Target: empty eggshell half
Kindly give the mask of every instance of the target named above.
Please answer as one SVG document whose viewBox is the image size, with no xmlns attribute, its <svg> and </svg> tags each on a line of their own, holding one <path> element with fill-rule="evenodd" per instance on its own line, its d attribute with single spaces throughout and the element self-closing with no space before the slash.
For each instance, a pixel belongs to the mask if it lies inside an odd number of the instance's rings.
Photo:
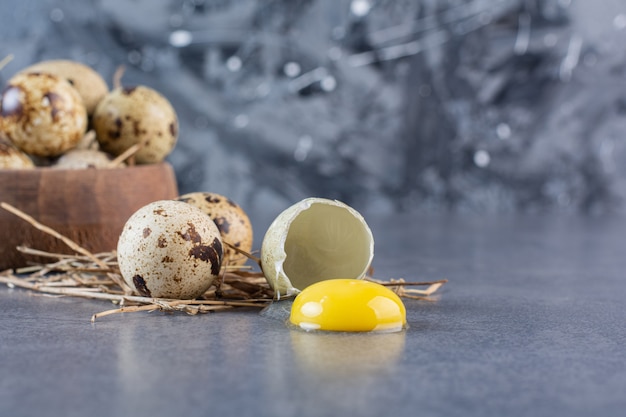
<svg viewBox="0 0 626 417">
<path fill-rule="evenodd" d="M 191 299 L 201 296 L 210 286 L 220 271 L 223 252 L 220 234 L 214 222 L 199 209 L 183 202 L 167 200 L 163 200 L 148 204 L 137 211 L 128 219 L 119 238 L 117 252 L 120 271 L 127 284 L 143 296 L 164 298 Z"/>
<path fill-rule="evenodd" d="M 360 279 L 364 277 L 372 262 L 374 251 L 374 241 L 371 231 L 362 215 L 349 206 L 339 201 L 320 198 L 307 198 L 295 204 L 284 211 L 272 222 L 263 239 L 261 251 L 261 262 L 264 275 L 278 297 L 296 294 L 311 284 L 324 280 L 338 278 L 347 278 Z"/>
</svg>

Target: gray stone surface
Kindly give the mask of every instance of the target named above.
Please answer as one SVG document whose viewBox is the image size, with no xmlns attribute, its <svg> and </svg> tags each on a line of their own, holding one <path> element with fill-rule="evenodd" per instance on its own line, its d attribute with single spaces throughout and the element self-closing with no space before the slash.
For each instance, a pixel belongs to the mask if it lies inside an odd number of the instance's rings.
<svg viewBox="0 0 626 417">
<path fill-rule="evenodd" d="M 505 216 L 400 216 L 369 217 L 376 241 L 375 275 L 381 278 L 400 277 L 416 280 L 448 278 L 437 302 L 406 301 L 410 329 L 400 334 L 309 334 L 288 329 L 282 321 L 249 311 L 192 316 L 154 312 L 105 317 L 92 325 L 89 321 L 91 314 L 111 307 L 105 302 L 38 296 L 23 290 L 0 287 L 0 416 L 205 416 L 420 416 L 623 416 L 626 405 L 626 311 L 624 307 L 626 258 L 626 222 L 624 218 Z"/>
</svg>

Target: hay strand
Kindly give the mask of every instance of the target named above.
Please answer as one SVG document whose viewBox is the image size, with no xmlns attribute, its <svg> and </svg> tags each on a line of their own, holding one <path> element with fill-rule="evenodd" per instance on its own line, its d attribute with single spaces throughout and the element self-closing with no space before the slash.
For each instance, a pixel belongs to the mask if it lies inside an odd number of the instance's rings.
<svg viewBox="0 0 626 417">
<path fill-rule="evenodd" d="M 89 251 L 85 249 L 67 237 L 48 227 L 40 223 L 31 216 L 25 213 L 11 205 L 5 202 L 0 203 L 0 207 L 23 219 L 37 229 L 54 237 L 60 240 L 73 250 L 89 258 L 102 268 L 107 268 L 106 264 L 96 257 Z"/>
</svg>

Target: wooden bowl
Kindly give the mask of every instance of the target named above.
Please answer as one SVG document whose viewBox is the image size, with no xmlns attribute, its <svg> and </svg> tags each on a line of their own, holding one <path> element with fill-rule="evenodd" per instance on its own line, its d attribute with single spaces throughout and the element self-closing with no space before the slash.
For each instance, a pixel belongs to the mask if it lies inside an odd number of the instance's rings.
<svg viewBox="0 0 626 417">
<path fill-rule="evenodd" d="M 118 238 L 126 221 L 136 210 L 153 201 L 177 198 L 178 192 L 174 171 L 168 163 L 160 163 L 112 169 L 89 169 L 67 170 L 48 168 L 39 168 L 32 170 L 0 170 L 0 201 L 5 202 L 30 215 L 38 221 L 64 235 L 93 253 L 112 251 L 116 249 Z M 52 261 L 48 259 L 26 256 L 15 249 L 21 245 L 49 252 L 71 254 L 75 253 L 61 241 L 37 229 L 14 214 L 0 208 L 0 270 L 22 267 L 33 261 Z"/>
</svg>

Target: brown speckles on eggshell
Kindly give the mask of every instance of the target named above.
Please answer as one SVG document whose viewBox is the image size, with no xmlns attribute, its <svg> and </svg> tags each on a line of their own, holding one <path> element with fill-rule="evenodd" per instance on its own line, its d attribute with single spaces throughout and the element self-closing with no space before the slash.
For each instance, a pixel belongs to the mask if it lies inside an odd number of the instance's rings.
<svg viewBox="0 0 626 417">
<path fill-rule="evenodd" d="M 134 135 L 138 137 L 142 134 L 142 131 L 140 127 L 140 121 L 138 120 L 133 120 L 132 123 L 132 130 Z"/>
<path fill-rule="evenodd" d="M 146 238 L 151 235 L 152 230 L 148 227 L 146 227 L 145 229 L 144 227 L 143 233 L 143 237 Z"/>
<path fill-rule="evenodd" d="M 213 219 L 221 233 L 224 234 L 228 234 L 230 230 L 230 224 L 226 217 L 221 216 Z"/>
<path fill-rule="evenodd" d="M 177 232 L 180 237 L 185 240 L 193 242 L 195 244 L 199 244 L 203 241 L 200 235 L 196 230 L 195 225 L 189 222 L 187 224 L 188 228 L 185 231 L 181 232 Z"/>
<path fill-rule="evenodd" d="M 50 106 L 50 115 L 53 120 L 56 120 L 60 112 L 64 111 L 63 110 L 63 105 L 64 99 L 60 95 L 53 92 L 48 93 L 44 94 L 44 105 Z"/>
<path fill-rule="evenodd" d="M 252 247 L 252 227 L 248 217 L 244 211 L 232 200 L 219 194 L 206 192 L 198 192 L 182 195 L 178 199 L 199 208 L 211 218 L 217 226 L 224 241 L 233 244 L 238 241 L 241 251 L 250 252 Z M 223 256 L 224 262 L 230 265 L 243 265 L 247 260 L 247 258 L 230 247 L 225 247 Z"/>
<path fill-rule="evenodd" d="M 80 95 L 65 79 L 44 73 L 20 73 L 10 79 L 0 101 L 2 115 L 4 119 L 0 127 L 6 136 L 10 138 L 15 145 L 26 153 L 42 157 L 52 157 L 57 156 L 76 146 L 82 137 L 87 127 L 87 114 Z"/>
<path fill-rule="evenodd" d="M 207 246 L 200 245 L 195 247 L 190 250 L 189 255 L 195 258 L 211 264 L 211 270 L 213 275 L 218 275 L 221 267 L 221 263 L 223 254 L 223 249 L 221 241 L 216 237 L 211 244 Z"/>
<path fill-rule="evenodd" d="M 120 138 L 121 134 L 119 130 L 109 130 L 107 133 L 108 137 L 113 140 L 118 139 Z"/>
<path fill-rule="evenodd" d="M 200 245 L 192 247 L 189 251 L 189 256 L 193 257 L 193 258 L 201 260 L 205 262 L 212 262 L 210 263 L 216 262 L 217 264 L 218 259 L 217 254 L 213 247 L 204 245 Z"/>
<path fill-rule="evenodd" d="M 142 296 L 151 297 L 151 293 L 146 284 L 142 276 L 138 275 L 134 275 L 136 276 L 133 276 L 132 281 L 136 289 Z"/>
<path fill-rule="evenodd" d="M 113 140 L 119 139 L 121 136 L 122 128 L 123 124 L 122 120 L 118 117 L 113 120 L 115 121 L 114 122 L 112 128 L 108 129 L 106 133 L 108 137 L 109 138 Z"/>
<path fill-rule="evenodd" d="M 218 238 L 214 238 L 212 243 L 211 244 L 211 245 L 215 250 L 218 255 L 218 258 L 220 263 L 223 257 L 223 248 L 222 241 Z"/>
<path fill-rule="evenodd" d="M 114 90 L 102 99 L 95 110 L 93 118 L 93 126 L 102 149 L 114 155 L 119 155 L 135 144 L 142 144 L 141 148 L 135 155 L 136 161 L 141 164 L 160 162 L 170 153 L 176 144 L 178 133 L 178 119 L 175 111 L 167 99 L 156 91 L 145 86 L 138 86 L 130 88 L 119 88 Z M 114 126 L 116 118 L 122 118 L 125 122 L 120 126 Z M 113 137 L 110 132 L 117 132 Z M 164 134 L 168 131 L 172 134 Z"/>
</svg>

